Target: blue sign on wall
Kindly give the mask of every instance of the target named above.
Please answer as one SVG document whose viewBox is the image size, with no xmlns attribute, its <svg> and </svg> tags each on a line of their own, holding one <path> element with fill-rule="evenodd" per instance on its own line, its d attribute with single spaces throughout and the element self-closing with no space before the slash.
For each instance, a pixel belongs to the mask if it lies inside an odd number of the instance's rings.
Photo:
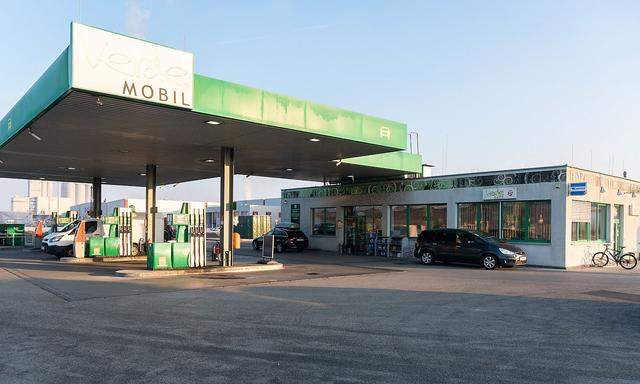
<svg viewBox="0 0 640 384">
<path fill-rule="evenodd" d="M 569 186 L 569 195 L 575 196 L 586 195 L 587 191 L 587 183 L 585 182 L 578 182 L 576 183 L 570 183 Z"/>
</svg>

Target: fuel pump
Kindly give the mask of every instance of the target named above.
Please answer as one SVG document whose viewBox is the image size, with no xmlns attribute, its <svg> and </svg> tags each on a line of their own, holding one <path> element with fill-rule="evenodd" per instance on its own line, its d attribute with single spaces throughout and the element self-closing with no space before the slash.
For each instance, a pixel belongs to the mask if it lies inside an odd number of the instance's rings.
<svg viewBox="0 0 640 384">
<path fill-rule="evenodd" d="M 193 208 L 191 211 L 191 233 L 192 243 L 191 247 L 192 251 L 192 256 L 190 259 L 190 266 L 195 267 L 204 267 L 206 264 L 206 248 L 205 207 L 201 208 Z"/>
<path fill-rule="evenodd" d="M 131 256 L 133 248 L 132 225 L 132 210 L 129 208 L 116 207 L 118 208 L 114 208 L 113 215 L 103 217 L 103 224 L 105 228 L 105 256 Z"/>
<path fill-rule="evenodd" d="M 172 247 L 172 252 L 173 268 L 196 267 L 204 267 L 206 264 L 206 242 L 205 219 L 205 207 L 195 207 L 190 203 L 183 203 L 180 213 L 167 215 L 167 224 L 174 227 L 176 235 L 176 242 Z M 182 243 L 187 247 L 185 253 Z M 183 256 L 187 256 L 186 261 Z"/>
</svg>

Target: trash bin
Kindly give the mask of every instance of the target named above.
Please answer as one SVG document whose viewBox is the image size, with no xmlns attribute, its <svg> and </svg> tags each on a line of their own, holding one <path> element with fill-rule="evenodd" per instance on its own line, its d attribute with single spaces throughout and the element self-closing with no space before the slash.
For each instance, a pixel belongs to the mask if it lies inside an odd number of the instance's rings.
<svg viewBox="0 0 640 384">
<path fill-rule="evenodd" d="M 176 242 L 171 244 L 172 252 L 171 262 L 174 269 L 180 269 L 189 268 L 189 258 L 191 248 L 189 243 Z"/>
<path fill-rule="evenodd" d="M 147 258 L 147 269 L 153 270 L 162 269 L 172 269 L 172 262 L 171 258 L 172 252 L 172 243 L 152 243 L 150 246 Z"/>
<path fill-rule="evenodd" d="M 92 236 L 94 237 L 89 237 L 88 244 L 88 251 L 87 253 L 88 257 L 104 256 L 104 241 L 103 237 L 99 236 Z"/>
<path fill-rule="evenodd" d="M 234 249 L 240 249 L 241 245 L 241 237 L 239 233 L 234 231 L 232 240 L 233 248 Z"/>
<path fill-rule="evenodd" d="M 104 240 L 104 256 L 107 257 L 115 257 L 119 256 L 119 247 L 120 239 L 117 237 L 105 237 Z"/>
</svg>

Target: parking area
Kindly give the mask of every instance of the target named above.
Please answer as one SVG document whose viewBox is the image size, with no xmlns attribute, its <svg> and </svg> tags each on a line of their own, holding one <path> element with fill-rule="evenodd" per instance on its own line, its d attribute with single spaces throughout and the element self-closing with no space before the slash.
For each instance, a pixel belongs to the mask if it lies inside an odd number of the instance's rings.
<svg viewBox="0 0 640 384">
<path fill-rule="evenodd" d="M 475 267 L 450 265 L 423 266 L 412 261 L 337 255 L 326 252 L 283 253 L 277 256 L 286 266 L 282 271 L 237 275 L 209 275 L 147 280 L 130 280 L 113 278 L 113 271 L 123 265 L 102 264 L 82 265 L 62 264 L 37 251 L 0 250 L 0 321 L 4 330 L 1 335 L 0 374 L 1 383 L 120 383 L 243 382 L 264 383 L 305 382 L 396 383 L 419 382 L 452 383 L 464 382 L 493 383 L 637 383 L 640 357 L 640 272 L 610 268 L 567 271 L 533 268 L 487 271 Z M 238 253 L 237 260 L 254 261 L 258 253 L 244 247 Z"/>
</svg>

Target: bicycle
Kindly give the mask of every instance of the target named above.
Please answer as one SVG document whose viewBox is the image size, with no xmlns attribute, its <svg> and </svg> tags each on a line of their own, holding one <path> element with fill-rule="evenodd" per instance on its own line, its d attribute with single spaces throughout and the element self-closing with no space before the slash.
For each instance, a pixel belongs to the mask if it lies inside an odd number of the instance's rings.
<svg viewBox="0 0 640 384">
<path fill-rule="evenodd" d="M 598 252 L 593 255 L 592 259 L 593 265 L 599 267 L 603 267 L 608 264 L 610 259 L 613 259 L 615 263 L 620 265 L 623 268 L 629 270 L 635 268 L 637 264 L 637 260 L 634 254 L 630 252 L 626 253 L 622 253 L 625 247 L 621 247 L 617 250 L 609 248 L 610 243 L 605 243 L 605 250 L 602 252 Z"/>
</svg>

